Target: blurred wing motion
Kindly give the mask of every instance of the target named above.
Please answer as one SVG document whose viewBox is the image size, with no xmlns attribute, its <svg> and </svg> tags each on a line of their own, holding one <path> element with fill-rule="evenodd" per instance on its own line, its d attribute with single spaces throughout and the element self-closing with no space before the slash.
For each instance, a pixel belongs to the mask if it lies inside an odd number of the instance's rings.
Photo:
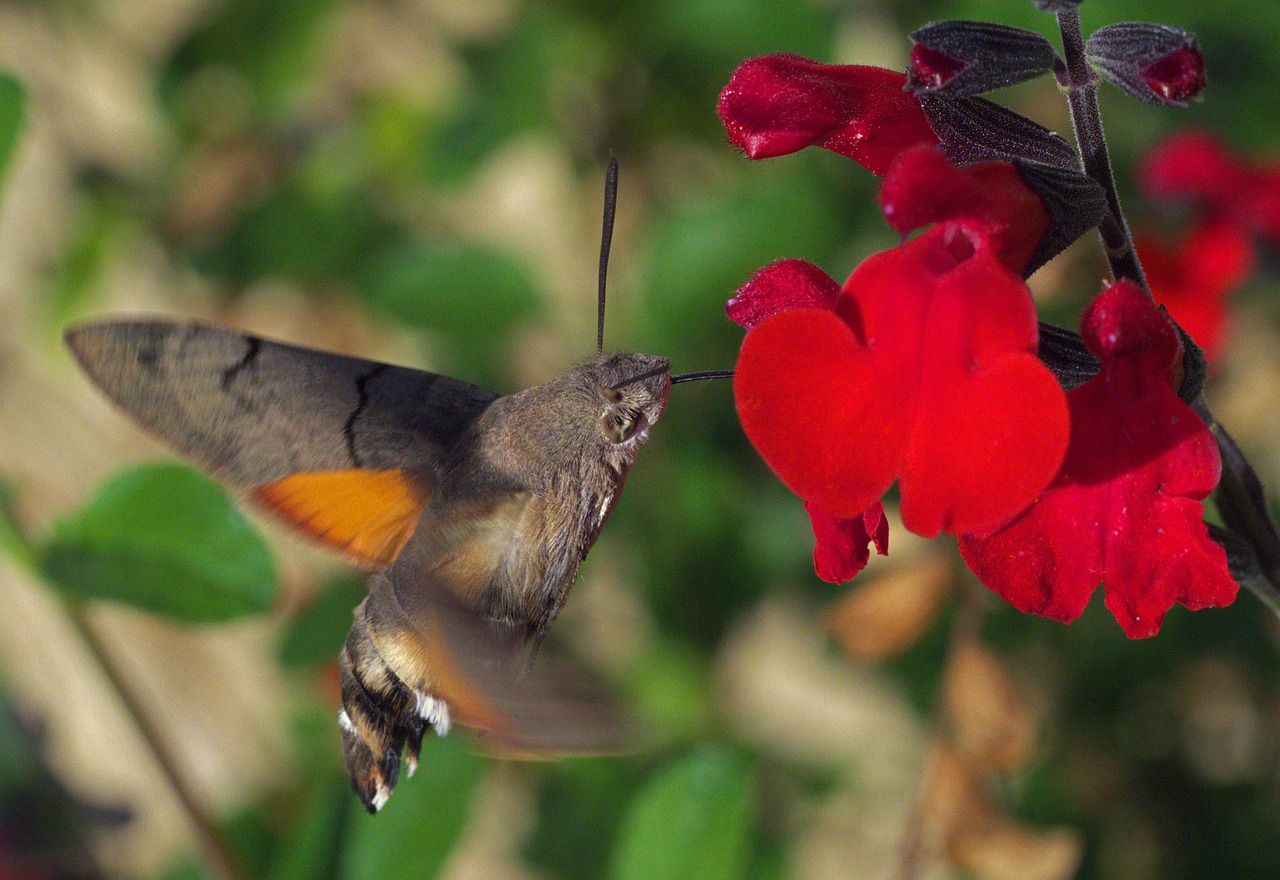
<svg viewBox="0 0 1280 880">
<path fill-rule="evenodd" d="M 428 726 L 443 734 L 454 721 L 479 731 L 484 749 L 501 756 L 527 758 L 619 752 L 634 744 L 635 730 L 629 718 L 612 700 L 602 682 L 583 667 L 549 650 L 540 652 L 534 665 L 528 647 L 537 627 L 526 620 L 504 614 L 501 599 L 517 583 L 531 588 L 529 559 L 537 555 L 522 530 L 542 515 L 539 500 L 528 492 L 515 489 L 441 511 L 406 547 L 392 566 L 372 578 L 368 597 L 359 609 L 342 657 L 344 751 L 356 791 L 372 811 L 381 807 L 398 781 L 402 750 L 407 771 L 413 773 L 423 736 Z"/>
<path fill-rule="evenodd" d="M 436 486 L 445 451 L 497 397 L 485 389 L 440 375 L 272 342 L 247 334 L 195 324 L 158 321 L 122 321 L 86 325 L 66 332 L 66 342 L 90 377 L 118 405 L 144 427 L 233 485 L 248 489 L 251 500 L 320 541 L 369 567 L 388 564 L 412 533 Z"/>
<path fill-rule="evenodd" d="M 617 356 L 582 367 L 567 377 L 508 398 L 448 377 L 275 343 L 241 333 L 190 324 L 147 321 L 93 324 L 68 331 L 66 342 L 93 380 L 134 419 L 224 479 L 248 490 L 249 499 L 324 543 L 377 570 L 341 653 L 343 745 L 354 787 L 370 811 L 381 807 L 397 781 L 402 757 L 412 773 L 426 729 L 446 733 L 453 719 L 480 731 L 486 746 L 499 753 L 524 756 L 617 751 L 630 739 L 628 722 L 585 670 L 551 655 L 530 663 L 613 504 L 644 430 L 606 444 L 599 427 L 602 406 L 643 426 L 656 419 L 666 401 L 666 360 L 644 356 Z M 561 427 L 562 452 L 533 429 L 548 418 Z M 630 382 L 622 394 L 613 385 L 639 375 L 651 383 Z M 595 470 L 582 480 L 584 456 Z"/>
</svg>

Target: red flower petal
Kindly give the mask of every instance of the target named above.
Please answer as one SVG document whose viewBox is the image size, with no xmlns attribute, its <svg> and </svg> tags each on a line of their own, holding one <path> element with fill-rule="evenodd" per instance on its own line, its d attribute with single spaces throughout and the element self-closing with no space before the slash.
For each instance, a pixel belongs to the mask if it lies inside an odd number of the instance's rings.
<svg viewBox="0 0 1280 880">
<path fill-rule="evenodd" d="M 805 509 L 809 513 L 816 541 L 814 552 L 815 571 L 820 578 L 830 583 L 839 584 L 850 580 L 866 566 L 870 555 L 870 545 L 873 541 L 880 556 L 888 554 L 888 523 L 881 504 L 877 502 L 862 514 L 849 519 L 839 519 L 812 502 L 806 502 Z"/>
<path fill-rule="evenodd" d="M 985 236 L 1005 265 L 1015 273 L 1021 273 L 1030 261 L 1050 223 L 1050 218 L 1039 197 L 1024 181 L 1015 167 L 1005 162 L 983 162 L 960 169 L 950 164 L 937 147 L 919 146 L 903 152 L 895 161 L 880 191 L 882 211 L 890 225 L 903 234 L 931 223 L 950 222 L 959 223 Z"/>
<path fill-rule="evenodd" d="M 745 433 L 775 473 L 797 495 L 815 503 L 838 518 L 854 518 L 878 501 L 896 476 L 909 418 L 905 410 L 895 411 L 879 393 L 881 377 L 870 350 L 862 346 L 848 325 L 830 310 L 806 308 L 787 311 L 765 320 L 747 333 L 735 370 L 734 387 L 739 417 Z"/>
<path fill-rule="evenodd" d="M 758 271 L 726 304 L 726 312 L 729 318 L 748 330 L 772 315 L 794 308 L 833 308 L 840 294 L 840 285 L 818 267 L 801 260 L 782 260 L 771 264 Z"/>
<path fill-rule="evenodd" d="M 922 344 L 922 377 L 918 415 L 910 437 L 900 481 L 903 520 L 908 529 L 929 538 L 941 531 L 961 533 L 997 525 L 1027 507 L 1053 479 L 1063 461 L 1070 428 L 1065 398 L 1053 374 L 1035 358 L 1038 336 L 1036 315 L 1025 285 L 997 262 L 988 250 L 982 249 L 938 279 Z"/>
<path fill-rule="evenodd" d="M 1220 355 L 1227 315 L 1226 298 L 1253 273 L 1254 252 L 1248 237 L 1234 224 L 1218 221 L 1205 224 L 1191 231 L 1185 239 L 1172 248 L 1149 236 L 1137 235 L 1136 244 L 1155 300 L 1166 307 L 1174 319 L 1205 351 L 1211 363 Z"/>
<path fill-rule="evenodd" d="M 784 155 L 815 144 L 854 159 L 875 174 L 882 176 L 898 153 L 915 144 L 938 142 L 916 98 L 902 90 L 907 78 L 898 72 L 873 67 L 823 64 L 792 55 L 780 54 L 752 58 L 738 67 L 719 98 L 718 111 L 732 142 L 754 159 Z"/>
<path fill-rule="evenodd" d="M 1155 635 L 1168 609 L 1177 601 L 1193 609 L 1230 604 L 1238 590 L 1227 569 L 1225 551 L 1209 539 L 1200 501 L 1212 491 L 1220 474 L 1220 460 L 1212 434 L 1194 412 L 1174 394 L 1172 383 L 1182 349 L 1172 325 L 1135 285 L 1123 282 L 1104 290 L 1086 313 L 1082 329 L 1086 342 L 1104 363 L 1098 376 L 1068 394 L 1072 426 L 1071 443 L 1061 473 L 1031 509 L 991 535 L 961 535 L 960 549 L 968 565 L 982 581 L 1021 610 L 1069 622 L 1079 616 L 1099 582 L 1105 585 L 1107 606 L 1130 638 Z"/>
</svg>

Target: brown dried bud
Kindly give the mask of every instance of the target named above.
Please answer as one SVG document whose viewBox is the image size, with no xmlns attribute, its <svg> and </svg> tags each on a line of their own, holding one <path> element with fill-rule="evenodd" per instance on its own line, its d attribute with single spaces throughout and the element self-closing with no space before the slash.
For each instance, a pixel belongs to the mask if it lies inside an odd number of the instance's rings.
<svg viewBox="0 0 1280 880">
<path fill-rule="evenodd" d="M 961 646 L 952 657 L 944 679 L 943 698 L 955 745 L 974 767 L 984 772 L 1009 772 L 1023 765 L 1034 749 L 1037 732 L 1032 712 L 1025 704 L 1011 674 L 1001 659 L 981 645 L 970 643 Z"/>
<path fill-rule="evenodd" d="M 891 571 L 852 590 L 832 607 L 827 616 L 827 628 L 849 657 L 863 661 L 881 661 L 897 656 L 917 643 L 932 624 L 955 584 L 955 573 L 950 563 L 938 558 L 931 558 Z"/>
</svg>

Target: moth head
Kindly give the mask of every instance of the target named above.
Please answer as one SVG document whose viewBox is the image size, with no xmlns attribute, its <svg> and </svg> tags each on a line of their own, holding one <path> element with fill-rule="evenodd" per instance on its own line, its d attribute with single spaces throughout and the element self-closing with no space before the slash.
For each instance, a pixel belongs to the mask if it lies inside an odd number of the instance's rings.
<svg viewBox="0 0 1280 880">
<path fill-rule="evenodd" d="M 619 354 L 604 358 L 598 364 L 599 429 L 604 439 L 611 444 L 619 445 L 638 439 L 643 441 L 649 427 L 655 423 L 665 409 L 670 385 L 670 361 L 662 357 L 633 354 Z"/>
</svg>

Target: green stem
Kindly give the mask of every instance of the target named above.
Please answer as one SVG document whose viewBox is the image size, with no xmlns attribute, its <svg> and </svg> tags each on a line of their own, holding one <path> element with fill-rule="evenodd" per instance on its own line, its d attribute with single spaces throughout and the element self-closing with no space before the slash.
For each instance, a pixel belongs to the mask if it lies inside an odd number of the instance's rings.
<svg viewBox="0 0 1280 880">
<path fill-rule="evenodd" d="M 168 746 L 162 733 L 138 697 L 130 687 L 125 675 L 111 655 L 86 615 L 84 608 L 80 603 L 68 602 L 69 615 L 87 647 L 145 740 L 192 825 L 198 843 L 210 868 L 219 880 L 247 880 L 248 876 L 229 842 L 201 804 L 185 776 L 176 757 Z"/>
</svg>

